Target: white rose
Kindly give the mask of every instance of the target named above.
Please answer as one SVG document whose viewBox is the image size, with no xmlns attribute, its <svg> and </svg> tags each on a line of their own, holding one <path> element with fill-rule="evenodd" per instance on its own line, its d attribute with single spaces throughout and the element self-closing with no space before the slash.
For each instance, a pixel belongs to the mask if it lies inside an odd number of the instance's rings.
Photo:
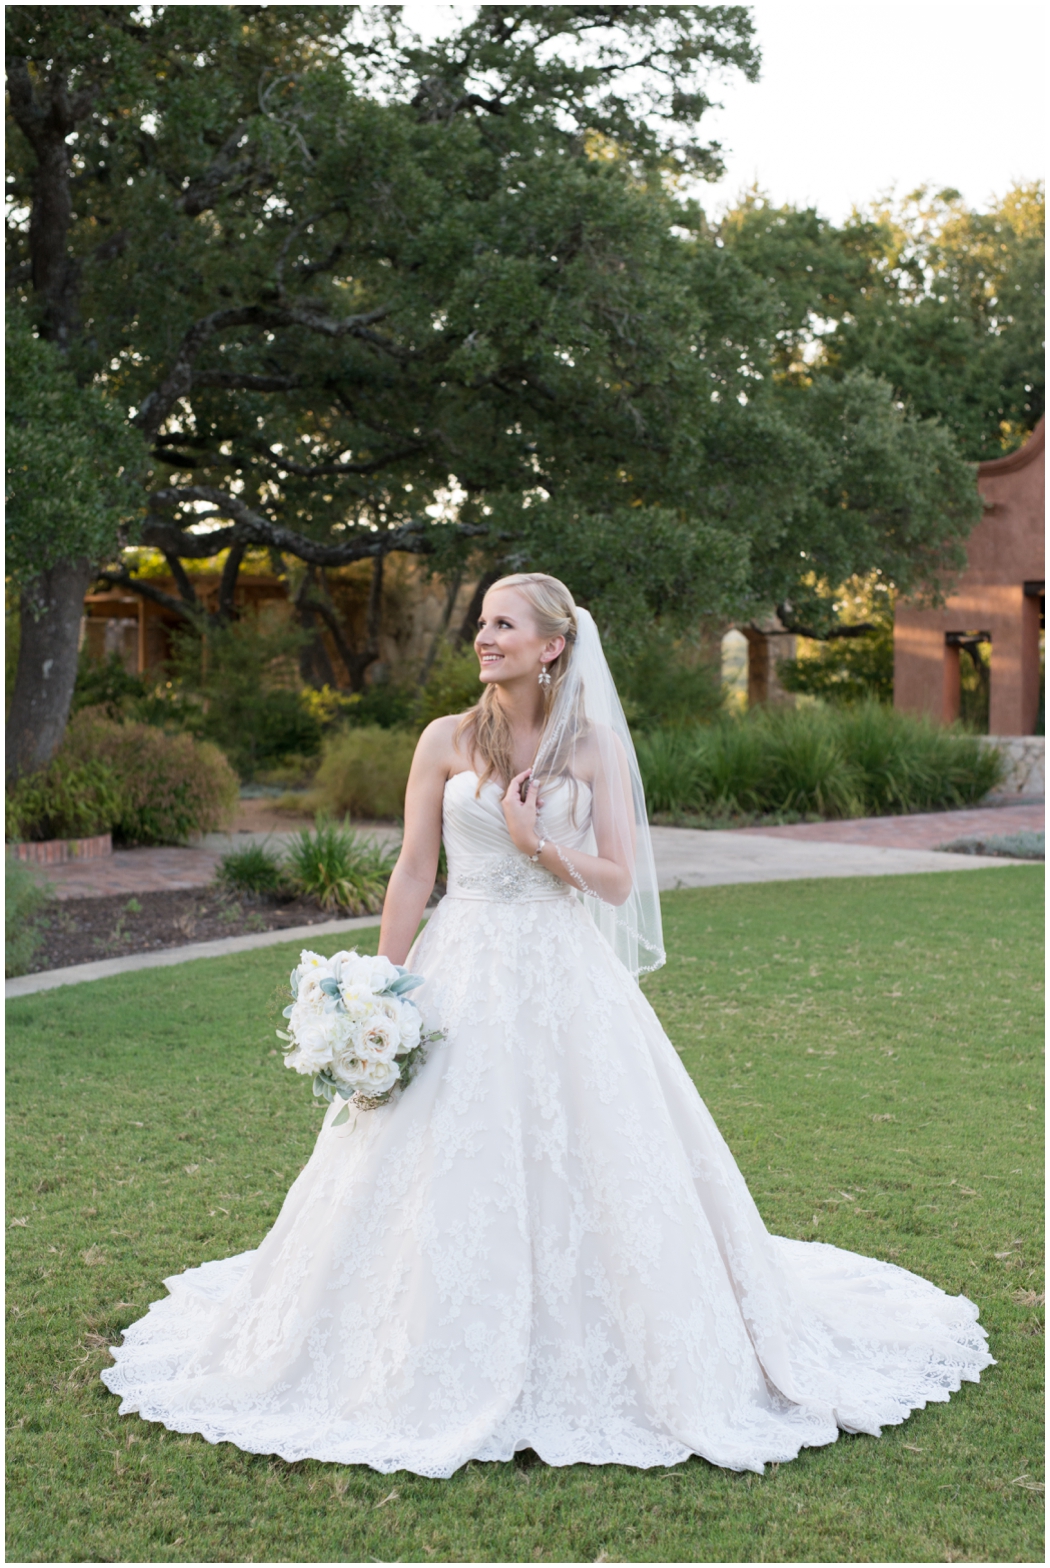
<svg viewBox="0 0 1050 1568">
<path fill-rule="evenodd" d="M 342 978 L 351 985 L 363 985 L 374 994 L 383 991 L 399 977 L 389 958 L 372 958 L 361 953 L 354 953 L 352 962 L 343 964 Z"/>
<path fill-rule="evenodd" d="M 374 1060 L 391 1061 L 399 1048 L 400 1034 L 396 1023 L 384 1014 L 378 1012 L 358 1031 L 359 1049 L 363 1060 Z"/>
<path fill-rule="evenodd" d="M 400 1038 L 399 1054 L 406 1054 L 419 1044 L 422 1031 L 422 1020 L 418 1008 L 409 1001 L 400 1001 L 398 1023 Z"/>
<path fill-rule="evenodd" d="M 369 1097 L 377 1097 L 385 1093 L 395 1085 L 400 1076 L 400 1070 L 396 1062 L 373 1059 L 362 1063 L 358 1078 L 357 1087 L 362 1094 Z"/>
</svg>

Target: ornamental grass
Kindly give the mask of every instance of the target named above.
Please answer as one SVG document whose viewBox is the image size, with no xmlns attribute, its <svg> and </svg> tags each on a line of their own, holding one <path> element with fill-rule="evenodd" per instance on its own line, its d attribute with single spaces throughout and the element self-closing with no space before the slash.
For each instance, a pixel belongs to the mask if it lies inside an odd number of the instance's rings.
<svg viewBox="0 0 1050 1568">
<path fill-rule="evenodd" d="M 980 801 L 1003 777 L 1000 755 L 978 737 L 937 725 L 873 702 L 838 708 L 757 709 L 743 719 L 725 718 L 713 725 L 675 730 L 659 730 L 637 737 L 637 750 L 650 813 L 732 815 L 737 814 L 786 815 L 840 818 L 962 808 Z"/>
</svg>

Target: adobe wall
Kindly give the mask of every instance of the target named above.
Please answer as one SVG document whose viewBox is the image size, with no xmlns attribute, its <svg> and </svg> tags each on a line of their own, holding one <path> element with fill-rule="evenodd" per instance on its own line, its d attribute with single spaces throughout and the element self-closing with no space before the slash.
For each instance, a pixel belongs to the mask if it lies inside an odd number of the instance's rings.
<svg viewBox="0 0 1050 1568">
<path fill-rule="evenodd" d="M 1045 425 L 1042 420 L 1024 447 L 1007 457 L 978 465 L 977 485 L 987 509 L 966 544 L 968 565 L 943 607 L 930 610 L 899 602 L 895 617 L 895 707 L 948 722 L 959 716 L 959 651 L 946 645 L 946 634 L 983 632 L 991 637 L 991 686 L 989 732 L 995 735 L 1031 735 L 1038 711 L 1040 600 L 1031 588 L 1045 577 L 1044 513 Z"/>
</svg>

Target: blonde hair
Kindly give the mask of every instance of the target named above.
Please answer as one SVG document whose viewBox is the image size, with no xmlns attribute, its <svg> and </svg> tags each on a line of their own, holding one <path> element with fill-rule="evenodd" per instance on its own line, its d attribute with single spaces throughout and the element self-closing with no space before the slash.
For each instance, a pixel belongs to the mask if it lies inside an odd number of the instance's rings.
<svg viewBox="0 0 1050 1568">
<path fill-rule="evenodd" d="M 489 592 L 504 588 L 515 588 L 528 601 L 539 635 L 547 640 L 559 636 L 565 637 L 565 648 L 545 666 L 550 675 L 550 685 L 543 687 L 545 724 L 569 668 L 577 633 L 576 606 L 568 589 L 560 580 L 542 573 L 516 573 L 500 579 L 491 585 Z M 477 704 L 463 716 L 455 733 L 456 743 L 465 736 L 473 753 L 483 761 L 484 770 L 478 781 L 478 791 L 488 779 L 496 778 L 508 785 L 514 774 L 510 725 L 499 702 L 494 684 L 486 688 Z"/>
</svg>

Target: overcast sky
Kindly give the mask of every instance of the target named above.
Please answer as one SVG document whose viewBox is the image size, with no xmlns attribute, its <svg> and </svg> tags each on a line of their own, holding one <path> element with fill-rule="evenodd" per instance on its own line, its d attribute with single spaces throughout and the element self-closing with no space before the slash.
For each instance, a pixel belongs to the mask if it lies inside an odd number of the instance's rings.
<svg viewBox="0 0 1050 1568">
<path fill-rule="evenodd" d="M 737 75 L 711 94 L 725 106 L 703 118 L 706 137 L 724 144 L 726 179 L 697 193 L 713 217 L 756 179 L 777 203 L 812 204 L 835 221 L 894 186 L 900 195 L 924 183 L 958 188 L 971 206 L 981 207 L 1015 181 L 1044 176 L 1046 0 L 1015 0 L 1008 5 L 972 0 L 755 0 L 751 6 L 763 60 L 761 80 L 752 86 Z M 418 0 L 405 7 L 406 19 L 430 35 L 446 30 L 457 7 Z"/>
</svg>

